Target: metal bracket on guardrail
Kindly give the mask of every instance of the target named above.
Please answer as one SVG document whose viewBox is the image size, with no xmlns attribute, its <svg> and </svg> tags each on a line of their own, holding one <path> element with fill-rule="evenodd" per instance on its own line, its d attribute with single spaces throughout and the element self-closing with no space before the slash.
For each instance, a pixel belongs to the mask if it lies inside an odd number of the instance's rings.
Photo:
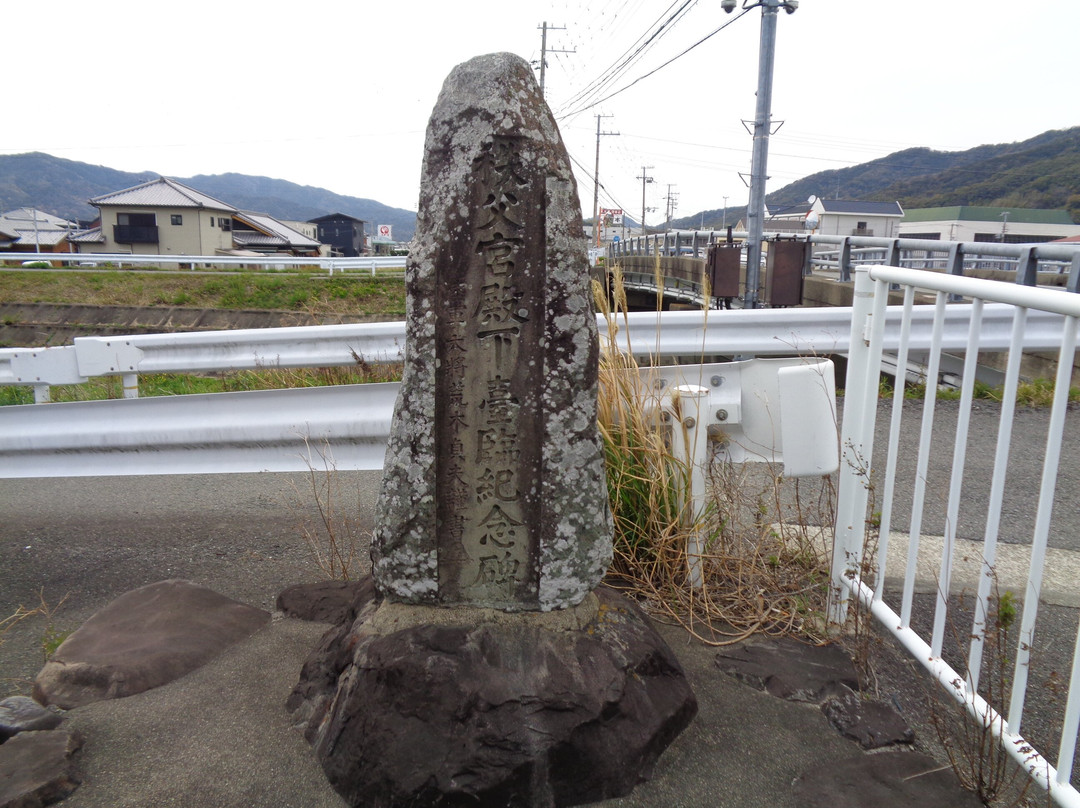
<svg viewBox="0 0 1080 808">
<path fill-rule="evenodd" d="M 50 399 L 50 386 L 64 384 L 82 384 L 88 380 L 88 376 L 81 374 L 74 347 L 70 346 L 57 346 L 45 348 L 30 348 L 0 349 L 0 384 L 28 385 L 33 387 L 35 403 L 48 403 Z"/>
</svg>

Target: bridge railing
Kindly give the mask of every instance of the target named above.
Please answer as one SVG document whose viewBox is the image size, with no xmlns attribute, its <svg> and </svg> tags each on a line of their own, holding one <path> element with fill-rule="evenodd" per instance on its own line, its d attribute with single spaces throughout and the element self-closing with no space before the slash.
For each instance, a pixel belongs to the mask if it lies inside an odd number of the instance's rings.
<svg viewBox="0 0 1080 808">
<path fill-rule="evenodd" d="M 842 624 L 849 600 L 856 599 L 878 619 L 970 715 L 1061 806 L 1080 806 L 1080 795 L 1070 783 L 1080 718 L 1080 636 L 1076 645 L 1067 701 L 1059 715 L 1062 728 L 1055 766 L 1020 735 L 1054 501 L 1080 313 L 1080 298 L 1062 291 L 897 267 L 871 266 L 857 269 L 849 346 L 833 566 L 831 620 Z M 934 434 L 937 385 L 928 384 L 921 409 L 918 452 L 913 465 L 899 447 L 905 397 L 899 384 L 893 397 L 885 459 L 874 456 L 874 436 L 879 394 L 879 367 L 884 349 L 895 350 L 902 364 L 916 341 L 929 337 L 929 378 L 934 378 L 943 351 L 952 295 L 970 300 L 959 411 L 947 423 L 953 447 L 947 494 L 940 502 L 928 485 L 931 439 L 939 446 L 948 436 Z M 1048 315 L 1055 319 L 1058 370 L 1046 439 L 1038 500 L 1030 515 L 1014 508 L 1003 527 L 1003 505 L 1024 332 L 1030 319 Z M 986 313 L 1007 306 L 1011 335 L 992 478 L 987 483 L 964 478 L 976 364 L 980 350 L 998 350 L 986 344 Z M 1022 602 L 1022 617 L 1008 647 L 993 646 L 1003 635 L 994 621 L 1002 602 L 996 589 L 996 564 L 999 533 L 1018 539 L 1031 527 L 1030 565 L 1026 585 L 1015 597 Z M 931 519 L 943 526 L 932 629 L 924 639 L 912 625 L 916 570 L 930 552 L 919 544 L 932 544 L 920 534 Z M 972 621 L 950 596 L 954 565 L 959 563 L 959 538 L 978 532 L 984 537 L 973 552 L 980 571 Z M 869 526 L 868 501 L 871 469 L 883 470 L 884 485 L 875 485 L 878 547 L 872 579 L 864 576 L 863 553 Z M 900 508 L 895 496 L 898 480 L 911 483 L 911 510 L 906 537 L 890 534 Z M 907 563 L 899 592 L 886 585 L 896 574 L 888 567 L 889 543 L 904 538 L 907 542 Z M 890 286 L 904 290 L 898 345 L 886 337 Z M 961 518 L 961 499 L 985 492 L 987 505 L 984 524 L 967 524 L 977 517 Z M 1001 699 L 992 702 L 986 684 L 995 668 L 994 659 L 1015 660 L 1010 673 L 991 687 Z M 935 295 L 935 306 L 912 306 L 915 290 Z M 947 626 L 959 639 L 960 651 L 951 652 L 945 642 Z M 933 320 L 916 324 L 915 315 L 932 309 Z"/>
<path fill-rule="evenodd" d="M 812 248 L 810 264 L 811 271 L 828 272 L 841 281 L 849 282 L 856 267 L 865 264 L 877 264 L 934 270 L 955 275 L 971 274 L 984 270 L 1008 271 L 1020 285 L 1036 286 L 1039 282 L 1039 273 L 1049 273 L 1066 277 L 1065 287 L 1072 292 L 1080 291 L 1080 245 L 1047 243 L 1041 244 L 1006 244 L 990 242 L 961 242 L 906 238 L 883 238 L 864 236 L 839 236 L 785 232 L 765 233 L 765 241 L 792 238 L 809 243 Z M 673 231 L 622 240 L 609 246 L 607 257 L 609 263 L 631 256 L 677 256 L 704 259 L 711 244 L 726 243 L 727 233 L 715 230 Z M 732 233 L 733 240 L 744 241 L 748 234 L 741 231 Z"/>
</svg>

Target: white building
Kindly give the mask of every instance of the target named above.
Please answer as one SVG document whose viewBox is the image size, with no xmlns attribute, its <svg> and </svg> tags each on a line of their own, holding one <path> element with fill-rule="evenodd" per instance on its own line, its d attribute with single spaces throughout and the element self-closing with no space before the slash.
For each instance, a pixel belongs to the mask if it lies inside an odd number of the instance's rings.
<svg viewBox="0 0 1080 808">
<path fill-rule="evenodd" d="M 816 216 L 817 226 L 809 228 L 816 234 L 842 236 L 860 236 L 880 238 L 899 238 L 899 225 L 905 213 L 898 202 L 869 202 L 845 200 L 827 200 L 819 198 L 813 202 L 807 215 L 811 224 Z"/>
<path fill-rule="evenodd" d="M 1040 243 L 1080 235 L 1080 225 L 1074 223 L 1066 210 L 1009 208 L 981 206 L 954 206 L 908 210 L 900 226 L 900 237 L 952 241 L 1020 243 Z"/>
</svg>

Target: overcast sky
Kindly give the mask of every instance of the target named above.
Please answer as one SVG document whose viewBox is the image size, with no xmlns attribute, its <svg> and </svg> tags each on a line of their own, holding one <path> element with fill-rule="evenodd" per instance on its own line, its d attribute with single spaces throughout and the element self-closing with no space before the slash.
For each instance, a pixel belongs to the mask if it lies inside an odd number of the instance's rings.
<svg viewBox="0 0 1080 808">
<path fill-rule="evenodd" d="M 676 216 L 747 203 L 751 140 L 742 123 L 754 118 L 761 11 L 722 13 L 719 0 L 454 0 L 392 0 L 378 3 L 313 0 L 281 6 L 243 0 L 193 0 L 170 8 L 126 0 L 5 4 L 3 53 L 9 111 L 0 130 L 0 154 L 35 151 L 123 170 L 150 171 L 176 177 L 233 172 L 274 177 L 416 210 L 425 126 L 443 81 L 452 66 L 482 52 L 507 51 L 538 61 L 543 21 L 549 25 L 549 52 L 545 91 L 576 166 L 584 214 L 592 214 L 598 114 L 604 136 L 600 138 L 600 207 L 623 207 L 637 220 L 642 208 L 642 166 L 654 180 L 645 191 L 649 225 L 662 222 L 668 191 L 677 195 Z M 1013 141 L 1080 124 L 1075 94 L 1080 7 L 1078 0 L 802 0 L 795 14 L 778 14 L 773 116 L 769 191 L 820 170 L 855 165 L 913 145 L 948 150 Z M 651 36 L 651 44 L 616 77 L 595 93 L 596 83 Z M 837 188 L 821 188 L 818 195 L 835 197 Z"/>
</svg>

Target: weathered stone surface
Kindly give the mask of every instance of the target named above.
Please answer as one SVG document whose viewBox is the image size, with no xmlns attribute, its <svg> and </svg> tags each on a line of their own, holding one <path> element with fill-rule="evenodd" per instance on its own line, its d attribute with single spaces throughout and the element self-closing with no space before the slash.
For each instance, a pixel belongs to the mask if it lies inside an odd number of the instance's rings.
<svg viewBox="0 0 1080 808">
<path fill-rule="evenodd" d="M 11 696 L 0 701 L 0 744 L 20 732 L 55 729 L 63 720 L 59 713 L 43 706 L 36 701 L 26 696 Z"/>
<path fill-rule="evenodd" d="M 471 608 L 465 621 L 453 620 L 456 609 L 433 606 L 422 610 L 439 614 L 437 624 L 421 623 L 414 608 L 385 602 L 374 615 L 361 616 L 344 636 L 325 646 L 305 665 L 305 676 L 290 702 L 307 722 L 306 731 L 332 784 L 353 806 L 559 806 L 580 804 L 623 795 L 649 775 L 656 758 L 696 714 L 696 701 L 673 654 L 632 603 L 610 590 L 598 589 L 594 615 L 578 629 L 573 615 L 558 629 L 547 614 L 502 615 L 497 622 L 477 622 Z M 379 624 L 395 630 L 380 634 Z"/>
<path fill-rule="evenodd" d="M 82 778 L 73 760 L 74 754 L 81 748 L 83 740 L 77 732 L 62 730 L 28 731 L 19 734 L 0 746 L 0 808 L 37 808 L 53 804 L 69 796 L 81 783 Z"/>
<path fill-rule="evenodd" d="M 526 62 L 510 54 L 493 54 L 461 64 L 448 76 L 431 118 L 426 141 L 417 235 L 407 269 L 407 357 L 388 447 L 372 552 L 375 581 L 386 598 L 403 603 L 484 606 L 516 611 L 565 609 L 578 603 L 599 583 L 611 559 L 611 533 L 602 450 L 596 427 L 597 336 L 575 182 L 557 127 Z"/>
<path fill-rule="evenodd" d="M 128 592 L 108 604 L 65 640 L 35 679 L 34 695 L 40 702 L 68 709 L 100 700 L 128 696 L 172 681 L 209 661 L 229 646 L 253 633 L 271 618 L 267 612 L 230 599 L 204 587 L 180 580 L 166 580 Z"/>
<path fill-rule="evenodd" d="M 977 808 L 982 804 L 973 794 L 963 789 L 950 768 L 927 756 L 912 752 L 890 752 L 878 754 L 863 754 L 805 774 L 796 779 L 793 788 L 795 803 L 800 808 L 910 808 Z"/>
<path fill-rule="evenodd" d="M 859 688 L 858 677 L 850 657 L 839 645 L 813 646 L 786 638 L 779 638 L 745 644 L 736 649 L 718 654 L 715 662 L 720 669 L 749 685 L 783 699 L 818 703 L 840 684 L 855 690 Z"/>
<path fill-rule="evenodd" d="M 355 581 L 322 581 L 292 586 L 280 592 L 276 601 L 276 608 L 288 616 L 307 621 L 329 623 L 335 625 L 353 622 L 360 606 L 376 596 L 373 579 L 366 575 Z"/>
<path fill-rule="evenodd" d="M 844 686 L 840 686 L 835 694 L 829 696 L 822 702 L 821 709 L 832 725 L 844 736 L 857 742 L 865 749 L 875 749 L 887 746 L 913 743 L 915 735 L 914 731 L 894 709 L 882 703 L 862 699 L 859 694 Z"/>
</svg>

